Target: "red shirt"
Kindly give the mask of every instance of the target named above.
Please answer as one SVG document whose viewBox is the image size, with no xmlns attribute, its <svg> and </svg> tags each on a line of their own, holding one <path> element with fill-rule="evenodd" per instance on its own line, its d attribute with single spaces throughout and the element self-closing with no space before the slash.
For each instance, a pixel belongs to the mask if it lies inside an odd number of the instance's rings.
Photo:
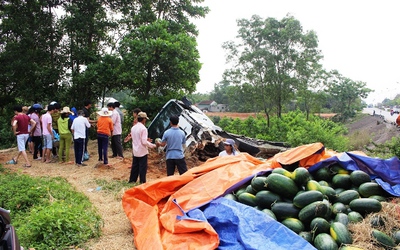
<svg viewBox="0 0 400 250">
<path fill-rule="evenodd" d="M 25 114 L 19 114 L 14 117 L 14 123 L 16 120 L 17 124 L 16 123 L 17 129 L 15 130 L 19 133 L 17 134 L 29 134 L 28 127 L 28 126 L 30 122 L 30 117 Z"/>
</svg>

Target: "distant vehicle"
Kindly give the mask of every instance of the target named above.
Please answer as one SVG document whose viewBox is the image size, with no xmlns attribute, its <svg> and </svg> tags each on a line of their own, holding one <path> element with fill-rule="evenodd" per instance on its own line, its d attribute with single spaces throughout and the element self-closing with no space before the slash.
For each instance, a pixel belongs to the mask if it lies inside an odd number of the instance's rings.
<svg viewBox="0 0 400 250">
<path fill-rule="evenodd" d="M 170 128 L 169 117 L 173 115 L 179 116 L 179 127 L 186 133 L 186 149 L 191 153 L 197 152 L 200 160 L 206 160 L 212 157 L 218 156 L 219 152 L 223 150 L 223 142 L 224 138 L 229 138 L 234 139 L 240 152 L 246 152 L 254 156 L 265 158 L 271 157 L 277 153 L 285 151 L 290 147 L 282 142 L 275 142 L 255 139 L 233 134 L 223 131 L 220 127 L 215 125 L 210 118 L 188 100 L 186 99 L 179 100 L 171 99 L 166 103 L 152 121 L 148 129 L 148 135 L 154 142 L 156 138 L 161 138 L 166 130 Z"/>
<path fill-rule="evenodd" d="M 400 113 L 400 107 L 395 106 L 394 108 L 393 106 L 393 113 L 398 114 Z"/>
<path fill-rule="evenodd" d="M 3 208 L 0 208 L 0 249 L 3 250 L 23 250 L 23 247 L 21 247 L 14 227 L 11 224 L 10 211 Z"/>
</svg>

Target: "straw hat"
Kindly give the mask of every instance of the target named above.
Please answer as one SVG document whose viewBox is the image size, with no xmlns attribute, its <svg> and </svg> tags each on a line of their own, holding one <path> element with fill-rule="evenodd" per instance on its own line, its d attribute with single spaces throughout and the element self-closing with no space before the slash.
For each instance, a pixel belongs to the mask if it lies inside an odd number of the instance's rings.
<svg viewBox="0 0 400 250">
<path fill-rule="evenodd" d="M 112 115 L 112 111 L 109 111 L 108 108 L 102 108 L 101 111 L 97 112 L 97 114 L 99 114 L 101 116 L 110 116 Z"/>
<path fill-rule="evenodd" d="M 67 107 L 63 107 L 62 111 L 59 113 L 67 113 L 74 114 L 74 113 L 70 111 L 70 108 L 66 106 Z"/>
</svg>

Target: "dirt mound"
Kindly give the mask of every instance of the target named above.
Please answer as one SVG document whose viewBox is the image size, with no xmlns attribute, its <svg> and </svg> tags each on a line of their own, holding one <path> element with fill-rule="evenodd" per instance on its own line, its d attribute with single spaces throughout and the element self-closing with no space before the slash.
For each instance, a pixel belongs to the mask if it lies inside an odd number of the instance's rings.
<svg viewBox="0 0 400 250">
<path fill-rule="evenodd" d="M 357 119 L 351 122 L 346 125 L 349 131 L 349 138 L 356 137 L 366 137 L 370 138 L 373 142 L 378 144 L 382 144 L 390 140 L 395 136 L 399 136 L 399 129 L 393 124 L 386 122 L 378 116 L 365 115 L 361 119 Z"/>
</svg>

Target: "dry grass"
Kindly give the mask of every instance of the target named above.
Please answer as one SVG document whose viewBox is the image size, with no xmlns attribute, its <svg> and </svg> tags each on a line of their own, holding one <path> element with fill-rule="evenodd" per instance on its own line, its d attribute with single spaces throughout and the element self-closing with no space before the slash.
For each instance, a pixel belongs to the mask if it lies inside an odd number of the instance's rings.
<svg viewBox="0 0 400 250">
<path fill-rule="evenodd" d="M 350 231 L 352 232 L 353 242 L 352 246 L 355 246 L 367 250 L 379 250 L 388 249 L 378 244 L 373 238 L 371 234 L 373 228 L 371 225 L 371 218 L 378 215 L 385 219 L 385 224 L 383 227 L 375 228 L 391 236 L 393 230 L 400 230 L 400 199 L 396 198 L 388 202 L 382 202 L 382 210 L 378 213 L 369 214 L 364 220 L 358 223 L 351 224 L 348 226 Z"/>
<path fill-rule="evenodd" d="M 349 140 L 350 146 L 352 150 L 364 150 L 367 145 L 369 145 L 374 135 L 369 133 L 370 132 L 363 130 L 359 130 L 361 131 L 355 131 L 353 134 L 349 135 Z"/>
</svg>

